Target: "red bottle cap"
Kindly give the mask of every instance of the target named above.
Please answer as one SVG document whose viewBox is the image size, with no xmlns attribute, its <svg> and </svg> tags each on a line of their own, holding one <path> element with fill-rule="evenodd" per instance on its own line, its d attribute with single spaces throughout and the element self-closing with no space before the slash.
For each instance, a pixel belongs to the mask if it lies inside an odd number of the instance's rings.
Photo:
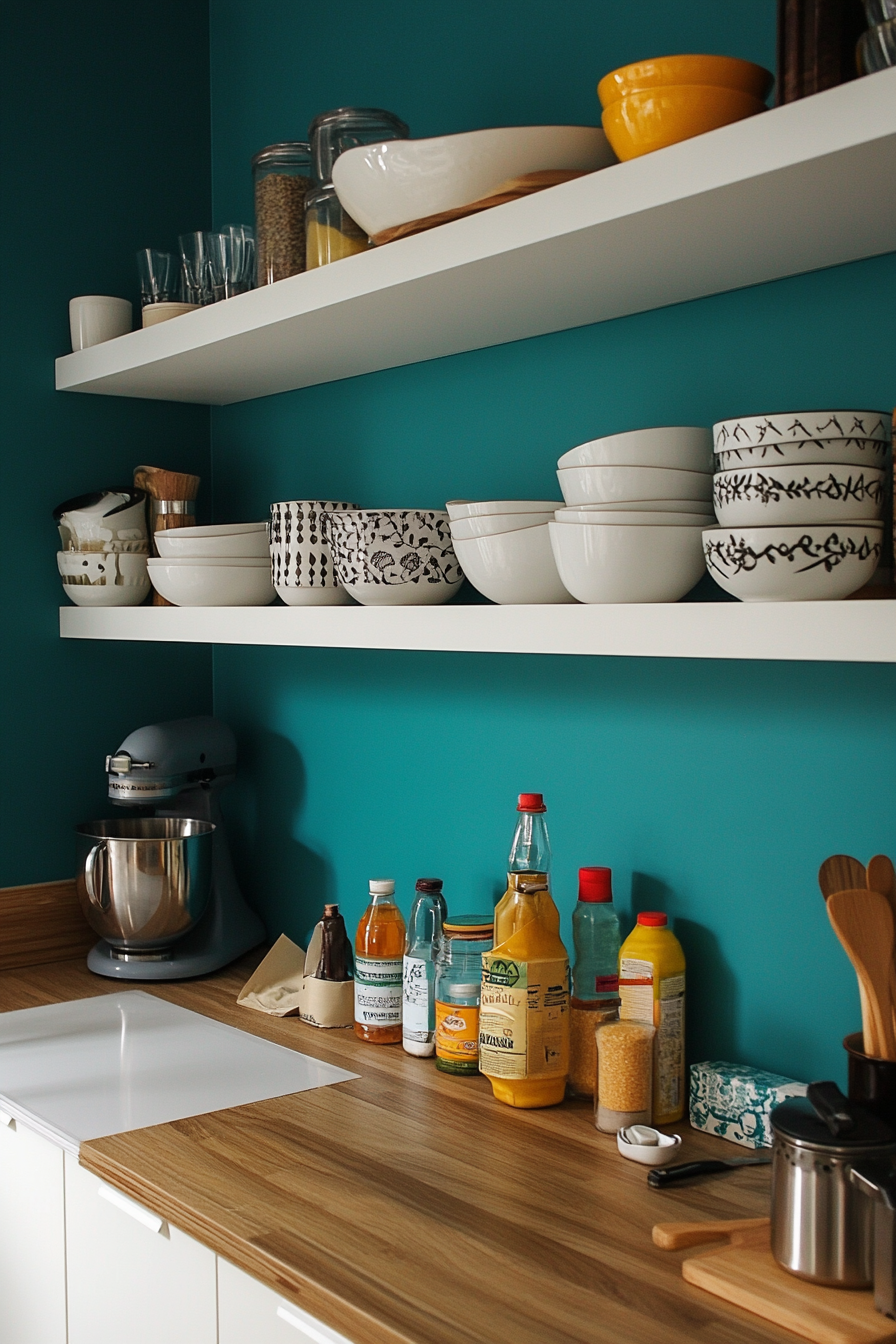
<svg viewBox="0 0 896 1344">
<path fill-rule="evenodd" d="M 667 915 L 663 912 L 640 912 L 637 917 L 637 924 L 649 927 L 666 927 L 668 923 Z"/>
<path fill-rule="evenodd" d="M 519 796 L 517 811 L 531 813 L 545 813 L 547 809 L 543 801 L 543 795 L 539 793 L 521 793 Z"/>
<path fill-rule="evenodd" d="M 578 900 L 585 902 L 612 902 L 611 868 L 593 866 L 579 868 L 579 885 Z"/>
</svg>

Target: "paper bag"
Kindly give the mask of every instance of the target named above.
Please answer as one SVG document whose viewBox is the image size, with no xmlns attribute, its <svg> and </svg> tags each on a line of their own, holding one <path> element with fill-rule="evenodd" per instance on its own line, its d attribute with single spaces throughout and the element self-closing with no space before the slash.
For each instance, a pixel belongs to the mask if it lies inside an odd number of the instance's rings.
<svg viewBox="0 0 896 1344">
<path fill-rule="evenodd" d="M 347 1027 L 352 1025 L 354 1013 L 354 981 L 339 982 L 318 979 L 312 974 L 319 964 L 322 939 L 322 927 L 319 922 L 315 927 L 307 953 L 284 935 L 280 937 L 243 988 L 237 1000 L 238 1004 L 280 1017 L 298 1015 L 310 1024 L 323 1028 Z"/>
</svg>

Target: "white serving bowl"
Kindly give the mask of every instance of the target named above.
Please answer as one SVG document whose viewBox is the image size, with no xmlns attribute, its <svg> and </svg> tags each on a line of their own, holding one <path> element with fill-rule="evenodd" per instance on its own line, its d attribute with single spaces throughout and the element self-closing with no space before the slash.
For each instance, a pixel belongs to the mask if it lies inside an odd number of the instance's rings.
<svg viewBox="0 0 896 1344">
<path fill-rule="evenodd" d="M 716 452 L 742 447 L 830 438 L 872 438 L 889 444 L 892 437 L 891 419 L 888 412 L 863 410 L 824 410 L 803 412 L 784 412 L 766 415 L 741 417 L 721 421 L 713 424 L 713 440 Z"/>
<path fill-rule="evenodd" d="M 147 554 L 132 552 L 84 552 L 68 550 L 57 552 L 57 567 L 62 578 L 64 594 L 76 605 L 94 607 L 110 607 L 140 605 L 149 594 L 151 586 L 147 570 Z"/>
<path fill-rule="evenodd" d="M 550 521 L 554 516 L 554 510 L 539 512 L 486 515 L 454 520 L 450 523 L 453 540 L 464 540 L 479 536 L 485 536 L 542 525 Z"/>
<path fill-rule="evenodd" d="M 333 183 L 341 205 L 368 235 L 472 203 L 490 194 L 509 179 L 539 170 L 568 169 L 591 172 L 617 162 L 602 129 L 585 126 L 531 126 L 487 129 L 417 140 L 395 140 L 356 147 L 340 154 L 333 168 Z"/>
<path fill-rule="evenodd" d="M 174 529 L 158 530 L 154 535 L 154 542 L 161 558 L 199 559 L 204 558 L 267 558 L 269 554 L 269 542 L 266 530 L 205 536 L 183 535 L 193 533 L 194 529 Z"/>
<path fill-rule="evenodd" d="M 613 603 L 674 602 L 687 595 L 705 572 L 701 527 L 565 524 L 553 522 L 549 526 L 551 543 L 559 574 L 564 585 L 580 601 L 586 603 Z"/>
<path fill-rule="evenodd" d="M 325 515 L 325 534 L 331 550 L 337 579 L 349 595 L 364 605 L 388 606 L 441 604 L 451 599 L 460 588 L 464 577 L 453 546 L 447 514 L 442 510 L 398 509 L 334 511 Z"/>
<path fill-rule="evenodd" d="M 724 590 L 742 601 L 802 601 L 843 599 L 869 582 L 880 560 L 883 524 L 864 524 L 708 529 L 703 532 L 703 546 L 708 572 Z"/>
<path fill-rule="evenodd" d="M 558 462 L 559 469 L 581 466 L 609 465 L 662 467 L 709 473 L 712 469 L 712 431 L 704 427 L 673 426 L 643 429 L 607 436 L 581 444 L 563 455 Z"/>
<path fill-rule="evenodd" d="M 651 1167 L 668 1165 L 677 1155 L 682 1142 L 681 1135 L 667 1135 L 655 1130 L 656 1142 L 651 1144 L 642 1144 L 627 1142 L 623 1136 L 628 1131 L 624 1129 L 617 1132 L 617 1149 L 623 1157 Z M 645 1129 L 651 1128 L 644 1125 Z"/>
<path fill-rule="evenodd" d="M 275 584 L 275 591 L 286 605 L 301 607 L 337 606 L 352 605 L 352 599 L 341 585 L 323 586 L 319 587 Z"/>
<path fill-rule="evenodd" d="M 550 542 L 548 523 L 542 525 L 489 536 L 455 541 L 455 548 L 466 575 L 475 588 L 492 601 L 501 604 L 544 604 L 571 603 L 574 599 L 560 581 Z"/>
<path fill-rule="evenodd" d="M 187 538 L 207 538 L 259 532 L 267 534 L 269 527 L 267 520 L 239 523 L 223 523 L 210 525 L 192 526 L 175 529 L 180 537 Z"/>
<path fill-rule="evenodd" d="M 275 594 L 271 578 L 270 562 L 251 558 L 234 559 L 220 558 L 161 559 L 149 559 L 148 569 L 152 584 L 162 597 L 177 606 L 265 606 L 274 600 Z"/>
<path fill-rule="evenodd" d="M 136 490 L 106 490 L 80 496 L 66 501 L 52 512 L 57 522 L 63 549 L 118 550 L 148 548 L 148 535 L 145 491 Z"/>
<path fill-rule="evenodd" d="M 713 525 L 716 520 L 714 514 L 703 512 L 691 512 L 685 513 L 654 511 L 624 511 L 565 508 L 555 511 L 554 521 L 563 524 L 653 526 L 693 526 L 704 527 Z"/>
<path fill-rule="evenodd" d="M 722 471 L 745 467 L 818 464 L 848 464 L 882 469 L 886 463 L 888 445 L 882 440 L 861 438 L 857 439 L 833 438 L 797 441 L 731 449 L 715 453 L 716 470 Z"/>
<path fill-rule="evenodd" d="M 713 478 L 713 501 L 717 519 L 723 526 L 780 526 L 877 520 L 882 516 L 884 500 L 884 472 L 876 469 L 822 464 L 816 465 L 739 469 L 717 473 Z"/>
<path fill-rule="evenodd" d="M 571 506 L 574 510 L 592 516 L 597 516 L 603 513 L 612 512 L 659 512 L 671 514 L 688 514 L 699 513 L 714 517 L 710 502 L 687 500 L 656 499 L 650 500 L 628 501 L 624 500 Z"/>
<path fill-rule="evenodd" d="M 508 514 L 545 512 L 552 513 L 557 508 L 562 506 L 562 501 L 528 500 L 497 500 L 485 501 L 451 500 L 446 503 L 446 510 L 452 522 L 460 519 Z"/>
<path fill-rule="evenodd" d="M 582 466 L 560 469 L 557 473 L 565 503 L 571 505 L 602 503 L 614 503 L 618 501 L 637 502 L 662 498 L 707 502 L 712 498 L 712 478 L 710 474 L 669 468 L 630 466 Z"/>
</svg>

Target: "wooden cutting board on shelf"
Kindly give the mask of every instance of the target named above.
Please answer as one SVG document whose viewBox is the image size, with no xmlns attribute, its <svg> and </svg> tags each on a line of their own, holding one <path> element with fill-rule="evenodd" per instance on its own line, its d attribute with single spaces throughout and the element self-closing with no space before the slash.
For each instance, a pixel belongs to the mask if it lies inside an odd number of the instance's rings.
<svg viewBox="0 0 896 1344">
<path fill-rule="evenodd" d="M 682 1275 L 686 1281 L 818 1344 L 884 1344 L 896 1340 L 896 1323 L 875 1311 L 872 1292 L 838 1289 L 812 1284 L 789 1274 L 778 1266 L 770 1251 L 769 1219 L 704 1223 L 658 1223 L 653 1230 L 653 1242 L 663 1249 L 678 1249 L 711 1241 L 725 1241 L 725 1245 L 682 1261 Z"/>
</svg>

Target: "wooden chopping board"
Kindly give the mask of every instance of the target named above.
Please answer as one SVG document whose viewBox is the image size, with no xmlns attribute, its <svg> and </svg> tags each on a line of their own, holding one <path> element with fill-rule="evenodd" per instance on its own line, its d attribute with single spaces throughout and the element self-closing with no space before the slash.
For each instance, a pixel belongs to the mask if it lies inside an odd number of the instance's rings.
<svg viewBox="0 0 896 1344">
<path fill-rule="evenodd" d="M 653 1242 L 664 1249 L 677 1249 L 712 1240 L 724 1240 L 725 1245 L 682 1261 L 682 1277 L 688 1282 L 818 1344 L 880 1344 L 896 1340 L 896 1323 L 874 1310 L 872 1292 L 831 1288 L 812 1284 L 787 1273 L 774 1261 L 770 1249 L 769 1219 L 696 1224 L 692 1223 L 657 1224 L 653 1230 Z"/>
</svg>

